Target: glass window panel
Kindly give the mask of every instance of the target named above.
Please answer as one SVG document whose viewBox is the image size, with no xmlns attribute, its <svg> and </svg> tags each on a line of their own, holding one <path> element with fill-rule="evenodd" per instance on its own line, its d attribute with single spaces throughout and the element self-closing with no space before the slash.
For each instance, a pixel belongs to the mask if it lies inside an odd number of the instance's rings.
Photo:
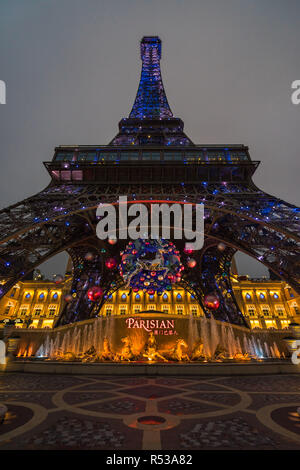
<svg viewBox="0 0 300 470">
<path fill-rule="evenodd" d="M 64 153 L 60 152 L 56 154 L 56 156 L 55 160 L 58 161 L 72 161 L 73 157 L 73 153 Z"/>
<path fill-rule="evenodd" d="M 177 152 L 165 152 L 164 155 L 164 160 L 182 160 L 182 155 L 184 154 Z"/>
</svg>

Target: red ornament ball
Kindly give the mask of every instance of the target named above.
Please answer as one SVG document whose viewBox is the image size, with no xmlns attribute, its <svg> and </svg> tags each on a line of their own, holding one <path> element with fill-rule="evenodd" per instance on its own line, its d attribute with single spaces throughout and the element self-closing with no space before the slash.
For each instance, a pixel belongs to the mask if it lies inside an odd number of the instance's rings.
<svg viewBox="0 0 300 470">
<path fill-rule="evenodd" d="M 216 295 L 212 294 L 209 294 L 204 297 L 204 303 L 206 306 L 208 308 L 212 310 L 217 310 L 219 307 L 220 303 L 219 299 Z"/>
<path fill-rule="evenodd" d="M 62 283 L 64 279 L 62 275 L 58 274 L 57 273 L 54 277 L 54 281 L 57 285 L 58 284 Z"/>
<path fill-rule="evenodd" d="M 223 251 L 226 249 L 226 245 L 224 243 L 220 242 L 217 246 L 218 250 L 222 252 Z"/>
<path fill-rule="evenodd" d="M 192 254 L 193 253 L 193 249 L 189 247 L 189 244 L 186 244 L 184 249 L 184 253 L 188 254 Z"/>
<path fill-rule="evenodd" d="M 92 301 L 96 301 L 100 299 L 101 298 L 103 294 L 103 290 L 99 287 L 98 286 L 94 286 L 88 290 L 87 295 L 88 299 Z"/>
<path fill-rule="evenodd" d="M 189 268 L 193 268 L 195 267 L 197 263 L 195 259 L 192 258 L 188 260 L 187 264 Z"/>
<path fill-rule="evenodd" d="M 108 258 L 105 262 L 106 267 L 109 269 L 114 269 L 117 265 L 117 260 L 116 262 L 115 258 Z M 125 264 L 125 262 L 122 263 Z"/>
<path fill-rule="evenodd" d="M 88 252 L 84 255 L 86 256 L 84 257 L 86 261 L 92 261 L 94 258 L 94 256 L 92 252 Z"/>
<path fill-rule="evenodd" d="M 108 241 L 109 244 L 114 245 L 117 243 L 117 239 L 115 238 L 109 238 Z"/>
</svg>

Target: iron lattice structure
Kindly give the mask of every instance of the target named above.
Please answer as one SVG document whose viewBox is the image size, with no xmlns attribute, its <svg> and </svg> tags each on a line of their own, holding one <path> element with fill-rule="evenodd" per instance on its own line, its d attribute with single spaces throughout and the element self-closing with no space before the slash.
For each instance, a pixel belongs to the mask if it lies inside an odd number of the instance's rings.
<svg viewBox="0 0 300 470">
<path fill-rule="evenodd" d="M 99 203 L 115 203 L 120 195 L 127 195 L 130 205 L 139 202 L 150 204 L 155 201 L 174 202 L 205 203 L 205 242 L 203 248 L 194 256 L 198 263 L 197 269 L 186 272 L 181 281 L 185 288 L 196 296 L 206 315 L 210 315 L 203 301 L 205 295 L 214 291 L 219 297 L 221 306 L 214 314 L 218 318 L 242 325 L 244 321 L 232 292 L 230 277 L 230 265 L 234 253 L 239 250 L 259 260 L 276 276 L 284 280 L 300 294 L 299 242 L 300 237 L 298 208 L 258 189 L 252 181 L 252 176 L 259 163 L 251 160 L 247 147 L 243 145 L 195 145 L 184 133 L 182 120 L 173 116 L 165 94 L 160 72 L 161 42 L 158 37 L 144 37 L 141 42 L 142 73 L 135 102 L 129 117 L 120 121 L 118 135 L 106 146 L 57 146 L 52 162 L 44 163 L 51 177 L 50 185 L 38 194 L 2 210 L 0 214 L 0 275 L 5 281 L 0 292 L 1 297 L 19 280 L 29 275 L 38 265 L 65 249 L 70 255 L 74 264 L 72 290 L 75 297 L 64 309 L 58 324 L 63 324 L 97 316 L 105 300 L 123 283 L 117 272 L 105 269 L 105 259 L 110 256 L 118 256 L 126 241 L 111 246 L 95 237 L 96 209 Z M 89 302 L 86 295 L 89 286 L 99 284 L 105 289 L 105 295 L 99 304 Z M 91 251 L 95 254 L 92 261 L 86 261 L 85 254 Z M 223 251 L 216 249 L 220 241 L 226 245 Z"/>
</svg>

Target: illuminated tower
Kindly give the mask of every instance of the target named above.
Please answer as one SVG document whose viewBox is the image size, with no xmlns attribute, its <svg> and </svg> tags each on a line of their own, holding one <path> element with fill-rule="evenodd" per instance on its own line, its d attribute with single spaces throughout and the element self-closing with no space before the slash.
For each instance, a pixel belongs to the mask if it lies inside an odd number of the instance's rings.
<svg viewBox="0 0 300 470">
<path fill-rule="evenodd" d="M 121 241 L 111 246 L 95 237 L 96 209 L 99 203 L 116 203 L 119 195 L 127 195 L 131 204 L 141 201 L 150 206 L 153 201 L 205 203 L 205 242 L 203 248 L 193 256 L 197 261 L 197 269 L 186 271 L 180 283 L 197 298 L 207 316 L 211 314 L 204 302 L 205 295 L 213 292 L 220 298 L 220 307 L 214 313 L 216 318 L 243 325 L 244 321 L 233 294 L 230 278 L 230 267 L 234 253 L 239 250 L 260 261 L 277 276 L 287 281 L 296 291 L 300 293 L 299 276 L 299 209 L 258 189 L 251 179 L 259 163 L 251 160 L 247 147 L 243 145 L 195 145 L 184 133 L 182 120 L 173 116 L 166 97 L 160 72 L 161 42 L 158 37 L 144 37 L 141 42 L 142 73 L 135 101 L 128 118 L 122 119 L 119 124 L 119 132 L 108 146 L 60 146 L 56 148 L 52 161 L 44 163 L 51 177 L 50 185 L 40 193 L 0 211 L 0 275 L 7 280 L 1 287 L 1 296 L 13 285 L 50 257 L 64 250 L 70 254 L 73 264 L 72 300 L 65 308 L 58 323 L 63 324 L 97 316 L 104 301 L 123 283 L 116 270 L 106 270 L 105 261 L 110 255 L 117 258 L 127 241 Z M 91 285 L 103 286 L 105 295 L 99 303 L 90 302 L 86 294 Z M 183 247 L 178 241 L 178 247 L 184 258 Z"/>
</svg>

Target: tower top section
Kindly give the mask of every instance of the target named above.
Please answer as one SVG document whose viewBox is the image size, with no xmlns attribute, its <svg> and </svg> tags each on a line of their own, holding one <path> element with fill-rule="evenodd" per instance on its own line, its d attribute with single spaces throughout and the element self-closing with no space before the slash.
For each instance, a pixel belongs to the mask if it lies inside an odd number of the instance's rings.
<svg viewBox="0 0 300 470">
<path fill-rule="evenodd" d="M 140 51 L 142 63 L 142 67 L 140 80 L 135 100 L 131 111 L 128 118 L 123 118 L 119 123 L 119 132 L 110 143 L 110 145 L 121 146 L 167 146 L 194 146 L 192 142 L 186 135 L 183 130 L 184 124 L 181 119 L 173 117 L 165 92 L 162 80 L 160 67 L 161 51 L 161 39 L 157 36 L 144 36 L 140 43 Z"/>
<path fill-rule="evenodd" d="M 142 66 L 140 81 L 137 93 L 133 107 L 129 116 L 129 118 L 143 119 L 172 118 L 173 116 L 165 92 L 162 80 L 160 67 L 161 51 L 161 39 L 157 36 L 144 36 L 140 43 L 140 47 Z"/>
</svg>

